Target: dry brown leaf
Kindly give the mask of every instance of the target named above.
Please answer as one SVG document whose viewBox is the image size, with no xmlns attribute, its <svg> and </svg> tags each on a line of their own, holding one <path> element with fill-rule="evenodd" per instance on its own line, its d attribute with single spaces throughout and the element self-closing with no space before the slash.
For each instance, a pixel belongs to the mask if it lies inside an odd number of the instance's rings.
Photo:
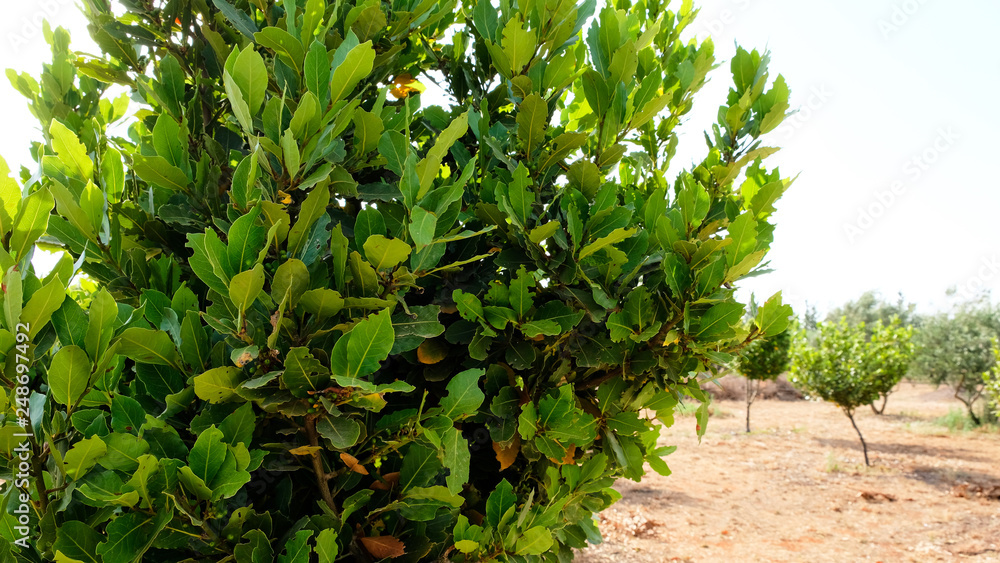
<svg viewBox="0 0 1000 563">
<path fill-rule="evenodd" d="M 399 557 L 405 554 L 405 546 L 403 542 L 392 536 L 375 536 L 373 537 L 362 537 L 361 542 L 365 548 L 371 555 L 377 559 Z"/>
<path fill-rule="evenodd" d="M 400 479 L 400 472 L 391 472 L 382 476 L 382 481 L 376 480 L 369 488 L 376 490 L 389 490 L 397 485 Z"/>
<path fill-rule="evenodd" d="M 355 457 L 349 454 L 345 453 L 341 453 L 340 457 L 350 470 L 356 473 L 363 475 L 369 475 L 368 470 L 362 465 L 359 462 Z"/>
<path fill-rule="evenodd" d="M 448 351 L 448 346 L 437 340 L 426 340 L 417 348 L 417 356 L 420 363 L 429 365 L 438 363 L 446 358 Z"/>
<path fill-rule="evenodd" d="M 296 455 L 311 455 L 315 452 L 321 451 L 322 447 L 318 446 L 304 446 L 306 445 L 289 450 L 289 453 Z"/>
<path fill-rule="evenodd" d="M 516 459 L 520 449 L 520 437 L 515 433 L 514 439 L 508 447 L 504 448 L 497 442 L 493 442 L 493 448 L 496 454 L 496 458 L 500 464 L 500 470 L 503 471 L 512 465 Z"/>
<path fill-rule="evenodd" d="M 248 352 L 243 352 L 235 361 L 236 367 L 243 367 L 254 359 L 252 355 Z"/>
</svg>

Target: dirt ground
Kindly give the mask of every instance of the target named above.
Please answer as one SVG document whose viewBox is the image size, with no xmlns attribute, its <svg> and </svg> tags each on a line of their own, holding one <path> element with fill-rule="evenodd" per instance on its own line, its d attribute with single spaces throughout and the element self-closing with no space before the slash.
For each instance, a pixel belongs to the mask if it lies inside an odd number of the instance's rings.
<svg viewBox="0 0 1000 563">
<path fill-rule="evenodd" d="M 641 484 L 623 480 L 616 486 L 624 498 L 600 517 L 606 542 L 581 552 L 577 560 L 586 563 L 623 562 L 737 562 L 762 561 L 857 562 L 1000 561 L 1000 433 L 952 431 L 934 422 L 959 404 L 943 389 L 905 383 L 890 397 L 885 416 L 877 416 L 868 409 L 859 410 L 856 419 L 869 444 L 870 468 L 865 468 L 859 441 L 848 419 L 831 404 L 803 401 L 758 400 L 752 407 L 752 434 L 745 433 L 743 401 L 718 401 L 700 446 L 694 433 L 694 417 L 678 417 L 675 426 L 664 431 L 663 443 L 680 446 L 667 460 L 674 474 L 666 478 L 651 472 Z"/>
</svg>

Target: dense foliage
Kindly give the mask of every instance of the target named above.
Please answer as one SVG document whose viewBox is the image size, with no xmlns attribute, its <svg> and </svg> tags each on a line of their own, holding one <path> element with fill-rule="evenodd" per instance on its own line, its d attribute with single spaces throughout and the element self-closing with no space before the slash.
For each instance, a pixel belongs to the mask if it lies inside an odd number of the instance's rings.
<svg viewBox="0 0 1000 563">
<path fill-rule="evenodd" d="M 839 407 L 850 420 L 862 443 L 866 465 L 869 464 L 867 446 L 854 418 L 854 412 L 858 407 L 871 404 L 892 389 L 906 372 L 913 350 L 911 329 L 899 326 L 898 319 L 888 326 L 878 322 L 872 330 L 872 339 L 866 338 L 866 326 L 862 323 L 851 325 L 844 317 L 838 323 L 824 322 L 819 324 L 815 341 L 811 343 L 800 337 L 794 351 L 792 382 L 808 394 L 833 403 Z"/>
<path fill-rule="evenodd" d="M 992 409 L 993 417 L 1000 419 L 1000 342 L 994 339 L 994 354 L 996 362 L 991 369 L 984 374 L 984 380 L 985 386 L 984 393 L 989 402 L 988 408 Z"/>
<path fill-rule="evenodd" d="M 936 384 L 949 386 L 958 400 L 965 404 L 969 418 L 975 424 L 980 424 L 988 411 L 978 410 L 977 404 L 983 396 L 985 383 L 983 374 L 991 369 L 995 362 L 992 341 L 1000 335 L 1000 311 L 986 299 L 956 304 L 951 310 L 921 319 L 920 327 L 915 340 L 919 348 L 913 362 L 913 374 Z"/>
<path fill-rule="evenodd" d="M 30 426 L 30 489 L 6 485 L 0 554 L 23 561 L 183 561 L 294 562 L 348 560 L 563 561 L 600 535 L 591 516 L 616 501 L 615 479 L 641 479 L 645 464 L 667 475 L 659 434 L 682 394 L 701 401 L 698 432 L 705 430 L 708 399 L 697 376 L 733 359 L 729 351 L 784 330 L 790 312 L 778 295 L 765 302 L 747 328 L 733 285 L 760 266 L 773 237 L 769 217 L 789 182 L 761 162 L 776 150 L 758 140 L 785 118 L 788 90 L 780 76 L 768 87 L 767 56 L 739 49 L 730 66 L 734 84 L 709 136 L 705 160 L 669 181 L 665 174 L 677 144 L 675 129 L 715 64 L 711 42 L 685 43 L 678 38 L 695 14 L 690 5 L 618 2 L 592 17 L 594 2 L 462 3 L 449 0 L 366 2 L 223 0 L 123 1 L 124 13 L 114 14 L 106 0 L 85 0 L 100 58 L 71 52 L 66 32 L 48 33 L 55 59 L 40 78 L 10 74 L 40 120 L 46 139 L 33 147 L 42 174 L 21 170 L 21 186 L 2 169 L 3 325 L 0 335 L 7 384 L 21 376 L 24 395 L 3 395 L 3 478 L 15 472 L 19 425 Z M 443 76 L 453 105 L 422 105 L 416 78 Z M 35 242 L 64 254 L 53 272 L 39 278 L 31 264 Z M 31 546 L 15 543 L 17 498 L 30 496 Z M 67 295 L 67 284 L 81 270 L 100 288 L 83 304 Z"/>
<path fill-rule="evenodd" d="M 896 317 L 903 326 L 911 326 L 920 318 L 915 314 L 916 305 L 905 300 L 901 292 L 893 302 L 885 298 L 875 291 L 867 291 L 856 300 L 850 301 L 831 310 L 827 315 L 826 320 L 832 322 L 836 322 L 843 317 L 851 324 L 865 323 L 869 338 L 875 325 L 879 320 L 888 325 Z"/>
<path fill-rule="evenodd" d="M 793 339 L 792 330 L 787 330 L 773 337 L 752 342 L 739 354 L 734 365 L 738 373 L 746 379 L 746 431 L 750 433 L 750 409 L 760 389 L 761 382 L 775 379 L 789 368 L 791 357 L 791 347 Z"/>
</svg>

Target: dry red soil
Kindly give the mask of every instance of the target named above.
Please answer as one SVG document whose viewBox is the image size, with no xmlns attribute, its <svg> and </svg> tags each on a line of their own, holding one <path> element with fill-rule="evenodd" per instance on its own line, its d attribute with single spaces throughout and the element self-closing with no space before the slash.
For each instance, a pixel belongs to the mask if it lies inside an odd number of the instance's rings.
<svg viewBox="0 0 1000 563">
<path fill-rule="evenodd" d="M 877 416 L 868 409 L 859 410 L 856 419 L 868 443 L 872 467 L 865 467 L 858 439 L 846 415 L 830 404 L 807 401 L 757 400 L 752 409 L 752 434 L 745 433 L 743 401 L 718 401 L 701 445 L 694 434 L 694 417 L 678 417 L 675 426 L 664 431 L 663 443 L 680 446 L 667 460 L 674 474 L 666 478 L 651 472 L 641 483 L 621 481 L 616 487 L 624 497 L 600 517 L 606 542 L 581 552 L 577 560 L 584 563 L 625 562 L 748 562 L 753 561 L 856 562 L 1000 561 L 1000 436 L 996 432 L 951 431 L 934 421 L 959 405 L 945 390 L 923 385 L 904 384 L 890 397 L 885 416 Z"/>
</svg>

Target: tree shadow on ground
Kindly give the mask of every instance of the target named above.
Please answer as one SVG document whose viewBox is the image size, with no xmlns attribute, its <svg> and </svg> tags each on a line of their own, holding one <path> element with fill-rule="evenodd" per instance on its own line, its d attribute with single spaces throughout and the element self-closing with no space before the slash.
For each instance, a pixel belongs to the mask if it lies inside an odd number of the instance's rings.
<svg viewBox="0 0 1000 563">
<path fill-rule="evenodd" d="M 956 484 L 967 483 L 982 485 L 1000 484 L 1000 476 L 983 472 L 946 466 L 942 467 L 923 465 L 915 465 L 903 473 L 905 477 L 922 482 L 939 489 L 950 491 Z"/>
<path fill-rule="evenodd" d="M 892 454 L 914 456 L 927 456 L 944 459 L 957 459 L 970 462 L 994 463 L 995 460 L 988 459 L 965 450 L 937 446 L 929 447 L 921 445 L 893 443 L 872 442 L 866 440 L 869 454 Z M 836 438 L 814 438 L 815 441 L 823 446 L 855 450 L 861 448 L 861 441 Z"/>
<path fill-rule="evenodd" d="M 701 500 L 684 492 L 629 483 L 620 483 L 615 486 L 624 496 L 614 506 L 619 507 L 635 505 L 640 506 L 647 506 L 652 502 L 658 504 L 692 506 L 703 504 Z"/>
</svg>

